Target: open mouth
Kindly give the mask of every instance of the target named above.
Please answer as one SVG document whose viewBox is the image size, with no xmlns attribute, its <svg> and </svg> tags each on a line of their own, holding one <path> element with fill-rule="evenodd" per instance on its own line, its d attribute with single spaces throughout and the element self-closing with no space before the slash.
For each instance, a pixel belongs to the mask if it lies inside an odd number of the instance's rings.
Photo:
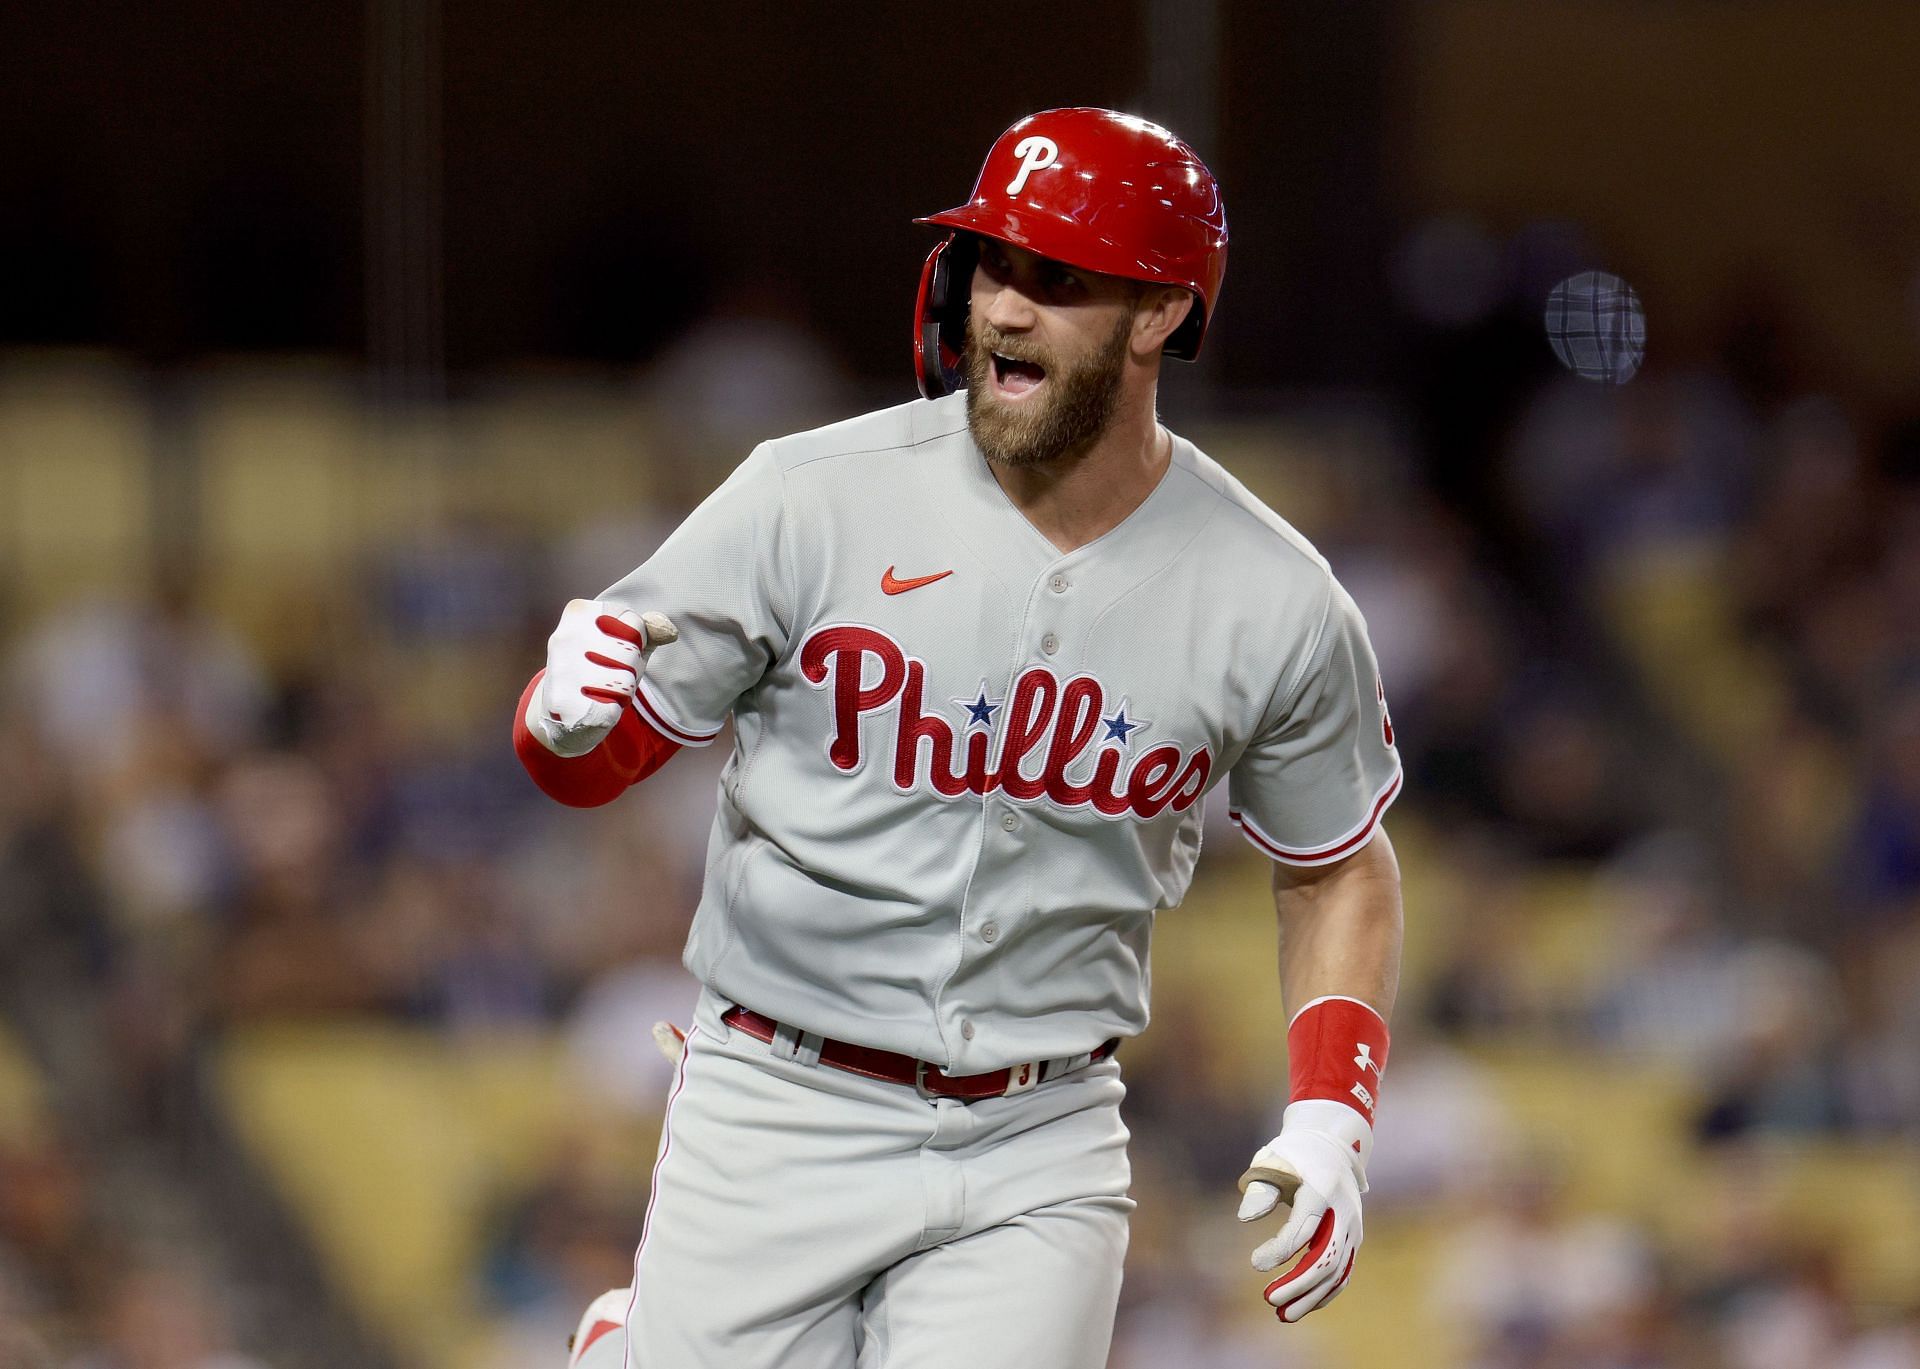
<svg viewBox="0 0 1920 1369">
<path fill-rule="evenodd" d="M 1046 377 L 1045 368 L 1036 363 L 1015 358 L 996 352 L 992 356 L 992 371 L 995 390 L 1004 397 L 1017 398 L 1031 392 L 1042 384 Z"/>
</svg>

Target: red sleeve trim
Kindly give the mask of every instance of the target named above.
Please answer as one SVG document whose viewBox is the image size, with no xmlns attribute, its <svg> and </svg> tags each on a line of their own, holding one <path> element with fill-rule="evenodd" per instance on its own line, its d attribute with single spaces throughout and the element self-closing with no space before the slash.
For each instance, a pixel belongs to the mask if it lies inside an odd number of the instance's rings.
<svg viewBox="0 0 1920 1369">
<path fill-rule="evenodd" d="M 1357 1111 L 1372 1126 L 1390 1044 L 1387 1023 L 1375 1009 L 1360 1000 L 1343 996 L 1327 996 L 1312 1001 L 1297 1014 L 1287 1033 L 1291 1102 L 1320 1098 L 1343 1103 Z"/>
<path fill-rule="evenodd" d="M 513 741 L 515 752 L 535 784 L 552 799 L 571 807 L 597 807 L 612 801 L 632 785 L 650 776 L 682 748 L 675 740 L 660 733 L 633 709 L 624 709 L 614 730 L 593 750 L 578 758 L 563 758 L 548 750 L 527 728 L 524 716 L 544 676 L 544 669 L 533 677 L 522 695 L 514 716 Z"/>
<path fill-rule="evenodd" d="M 634 698 L 635 705 L 653 727 L 667 738 L 683 746 L 704 746 L 712 742 L 719 734 L 719 730 L 703 733 L 691 731 L 676 724 L 667 717 L 659 702 L 652 697 L 647 681 L 643 675 Z"/>
<path fill-rule="evenodd" d="M 1255 846 L 1273 858 L 1289 864 L 1308 866 L 1332 863 L 1360 849 L 1371 837 L 1381 817 L 1400 792 L 1403 772 L 1398 768 L 1377 796 L 1368 814 L 1354 831 L 1333 843 L 1319 848 L 1290 848 L 1278 842 L 1263 832 L 1238 808 L 1229 808 L 1229 817 Z"/>
</svg>

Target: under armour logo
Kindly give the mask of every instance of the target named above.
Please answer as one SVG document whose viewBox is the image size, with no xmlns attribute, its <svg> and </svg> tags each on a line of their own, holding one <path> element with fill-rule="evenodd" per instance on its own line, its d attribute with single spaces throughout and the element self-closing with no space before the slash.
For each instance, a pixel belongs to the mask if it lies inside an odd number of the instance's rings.
<svg viewBox="0 0 1920 1369">
<path fill-rule="evenodd" d="M 1030 135 L 1017 143 L 1013 153 L 1021 159 L 1018 172 L 1006 189 L 1007 195 L 1019 195 L 1031 172 L 1056 166 L 1058 162 L 1058 146 L 1052 139 L 1039 135 Z"/>
<path fill-rule="evenodd" d="M 1372 1059 L 1370 1043 L 1357 1043 L 1358 1054 L 1353 1058 L 1356 1068 L 1362 1071 L 1372 1069 L 1378 1078 L 1381 1074 L 1380 1066 Z"/>
</svg>

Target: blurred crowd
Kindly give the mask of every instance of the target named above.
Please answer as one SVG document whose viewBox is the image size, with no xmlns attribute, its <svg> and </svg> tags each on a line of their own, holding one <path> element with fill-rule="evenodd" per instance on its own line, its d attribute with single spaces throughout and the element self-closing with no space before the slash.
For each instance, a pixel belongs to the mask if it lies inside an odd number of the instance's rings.
<svg viewBox="0 0 1920 1369">
<path fill-rule="evenodd" d="M 1754 1143 L 1786 1138 L 1920 1141 L 1920 429 L 1856 411 L 1735 329 L 1720 355 L 1663 362 L 1657 348 L 1631 384 L 1609 388 L 1557 372 L 1539 330 L 1537 284 L 1523 255 L 1502 259 L 1477 304 L 1409 302 L 1407 385 L 1308 432 L 1343 433 L 1395 414 L 1378 439 L 1222 444 L 1219 454 L 1325 550 L 1370 619 L 1410 780 L 1392 823 L 1431 866 L 1409 873 L 1427 946 L 1403 990 L 1369 1222 L 1448 1212 L 1444 1259 L 1416 1275 L 1474 1369 L 1918 1369 L 1920 1301 L 1862 1295 L 1832 1246 L 1793 1227 L 1745 1171 Z M 677 955 L 696 898 L 720 747 L 689 753 L 607 810 L 565 811 L 533 791 L 507 745 L 512 708 L 564 600 L 600 589 L 645 555 L 698 489 L 543 540 L 523 528 L 460 523 L 427 529 L 286 612 L 315 625 L 268 650 L 212 611 L 196 566 L 168 565 L 140 597 L 79 601 L 8 622 L 0 643 L 0 959 L 46 973 L 91 1003 L 106 1087 L 131 1103 L 134 1128 L 168 1126 L 208 1045 L 250 1024 L 379 1018 L 464 1036 L 527 1027 L 559 1033 L 614 1106 L 655 1116 L 666 1072 L 645 1031 L 692 1001 Z M 1206 1369 L 1331 1363 L 1310 1325 L 1286 1334 L 1247 1316 L 1242 1245 L 1212 1219 L 1250 1150 L 1275 1129 L 1274 1105 L 1231 1070 L 1195 1068 L 1220 1025 L 1194 996 L 1157 1014 L 1190 1049 L 1142 1051 L 1127 1064 L 1142 1197 L 1114 1363 Z M 47 1363 L 101 1369 L 239 1369 L 245 1365 L 212 1283 L 115 1245 L 95 1154 L 56 1109 L 48 1125 L 0 1135 L 0 1324 Z M 1570 1202 L 1560 1155 L 1513 1145 L 1474 1050 L 1522 1043 L 1560 1052 L 1570 1070 L 1621 1059 L 1672 1071 L 1689 1083 L 1686 1129 L 1708 1166 L 1692 1239 Z M 647 1176 L 588 1190 L 564 1154 L 534 1184 L 500 1197 L 471 1297 L 499 1329 L 497 1364 L 537 1364 L 591 1295 L 622 1279 Z M 1196 901 L 1259 860 L 1216 831 Z M 1544 918 L 1570 928 L 1578 952 L 1553 976 L 1528 955 Z M 1238 991 L 1274 993 L 1265 970 L 1221 967 Z M 1367 1257 L 1347 1299 L 1368 1298 Z"/>
</svg>

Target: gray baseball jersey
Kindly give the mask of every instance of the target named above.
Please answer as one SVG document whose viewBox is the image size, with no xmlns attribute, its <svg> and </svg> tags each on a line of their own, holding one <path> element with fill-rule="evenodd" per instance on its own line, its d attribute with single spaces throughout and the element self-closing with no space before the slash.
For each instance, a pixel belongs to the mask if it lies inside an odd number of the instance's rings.
<svg viewBox="0 0 1920 1369">
<path fill-rule="evenodd" d="M 1360 848 L 1397 792 L 1401 774 L 1372 651 L 1359 612 L 1310 544 L 1191 443 L 1174 438 L 1170 468 L 1144 503 L 1104 537 L 1063 555 L 1027 521 L 1002 491 L 968 433 L 964 394 L 903 405 L 760 446 L 647 561 L 601 597 L 673 618 L 680 641 L 650 658 L 636 704 L 658 729 L 688 745 L 711 741 L 730 714 L 736 726 L 685 963 L 715 993 L 808 1031 L 917 1056 L 958 1075 L 1076 1054 L 1147 1025 L 1148 940 L 1154 914 L 1182 902 L 1200 850 L 1200 798 L 1225 776 L 1235 822 L 1270 857 L 1305 864 L 1330 862 Z"/>
</svg>

